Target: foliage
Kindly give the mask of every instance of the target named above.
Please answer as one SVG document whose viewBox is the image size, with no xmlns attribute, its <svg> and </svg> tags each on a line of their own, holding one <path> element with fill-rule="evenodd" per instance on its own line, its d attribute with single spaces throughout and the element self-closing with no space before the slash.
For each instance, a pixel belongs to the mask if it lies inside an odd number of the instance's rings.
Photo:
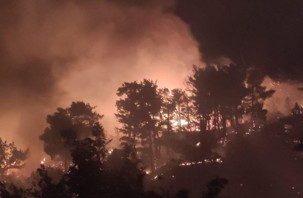
<svg viewBox="0 0 303 198">
<path fill-rule="evenodd" d="M 69 169 L 69 171 L 66 176 L 67 184 L 69 191 L 72 195 L 76 195 L 80 197 L 99 197 L 106 189 L 99 188 L 105 181 L 103 170 L 103 162 L 107 152 L 105 148 L 106 141 L 105 139 L 103 127 L 99 124 L 95 124 L 93 130 L 93 136 L 82 139 L 76 141 L 74 147 L 71 151 L 71 153 L 73 164 Z"/>
<path fill-rule="evenodd" d="M 73 147 L 76 140 L 80 140 L 89 137 L 93 135 L 92 132 L 95 125 L 103 116 L 95 112 L 93 107 L 83 102 L 72 102 L 71 106 L 67 108 L 58 108 L 54 114 L 47 116 L 47 122 L 49 126 L 45 129 L 44 133 L 39 137 L 44 143 L 44 151 L 54 159 L 58 158 L 65 162 L 65 167 L 67 167 L 67 163 L 71 160 L 71 155 L 70 151 Z"/>
<path fill-rule="evenodd" d="M 8 171 L 12 169 L 18 169 L 22 168 L 25 164 L 24 162 L 28 156 L 29 150 L 21 151 L 23 150 L 19 149 L 15 146 L 14 142 L 10 143 L 6 142 L 8 141 L 3 141 L 0 137 L 0 178 L 7 174 Z"/>
<path fill-rule="evenodd" d="M 62 180 L 57 184 L 54 183 L 52 178 L 49 176 L 49 172 L 44 165 L 41 165 L 41 167 L 37 169 L 37 172 L 39 176 L 39 179 L 37 183 L 34 182 L 31 189 L 30 188 L 30 193 L 32 197 L 47 198 L 51 198 L 55 197 L 60 198 L 67 197 L 66 192 L 66 190 L 63 182 L 62 181 Z"/>
<path fill-rule="evenodd" d="M 196 113 L 199 121 L 200 131 L 205 132 L 207 128 L 209 130 L 214 127 L 217 131 L 222 129 L 222 136 L 226 136 L 226 121 L 228 117 L 231 122 L 234 119 L 238 120 L 239 116 L 237 112 L 243 98 L 247 93 L 247 90 L 244 83 L 245 77 L 244 73 L 240 70 L 238 66 L 234 65 L 226 66 L 210 66 L 208 65 L 204 68 L 199 68 L 195 66 L 193 69 L 193 75 L 189 77 L 188 82 L 191 92 L 193 96 L 193 104 L 196 109 Z"/>
<path fill-rule="evenodd" d="M 137 145 L 144 147 L 140 150 L 144 152 L 144 155 L 149 157 L 150 165 L 151 169 L 154 170 L 154 163 L 155 157 L 159 152 L 159 146 L 156 141 L 159 137 L 159 128 L 160 124 L 159 119 L 161 107 L 162 103 L 160 95 L 158 94 L 157 85 L 152 81 L 144 79 L 142 82 L 138 83 L 137 82 L 125 83 L 119 88 L 117 94 L 120 98 L 116 103 L 118 113 L 116 115 L 119 122 L 123 125 L 119 130 L 125 135 L 121 138 L 122 142 L 122 146 L 128 145 L 132 145 L 135 149 Z"/>
<path fill-rule="evenodd" d="M 272 97 L 275 91 L 273 90 L 266 90 L 266 87 L 261 85 L 264 79 L 264 77 L 263 72 L 259 70 L 253 67 L 248 69 L 247 74 L 246 82 L 248 87 L 250 90 L 250 92 L 246 97 L 244 101 L 245 110 L 246 114 L 250 114 L 251 118 L 251 123 L 253 131 L 254 130 L 261 127 L 265 124 L 267 110 L 263 109 L 264 103 L 264 101 L 268 98 Z"/>
</svg>

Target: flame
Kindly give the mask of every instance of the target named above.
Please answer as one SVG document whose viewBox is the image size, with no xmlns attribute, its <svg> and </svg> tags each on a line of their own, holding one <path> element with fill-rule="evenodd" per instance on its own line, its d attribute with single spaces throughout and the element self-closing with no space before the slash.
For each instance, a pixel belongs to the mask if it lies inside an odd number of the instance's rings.
<svg viewBox="0 0 303 198">
<path fill-rule="evenodd" d="M 113 151 L 113 149 L 109 149 L 111 150 L 108 150 L 109 155 L 111 155 Z"/>
<path fill-rule="evenodd" d="M 151 171 L 150 170 L 146 170 L 145 172 L 147 175 L 151 173 Z"/>
<path fill-rule="evenodd" d="M 205 159 L 202 161 L 198 161 L 194 162 L 196 161 L 190 162 L 184 162 L 178 165 L 181 166 L 187 166 L 196 165 L 200 165 L 204 163 L 205 164 L 216 163 L 220 164 L 224 162 L 223 161 L 221 158 L 218 158 L 214 159 Z"/>
<path fill-rule="evenodd" d="M 41 160 L 40 164 L 43 165 L 45 164 L 46 158 L 45 157 Z"/>
<path fill-rule="evenodd" d="M 181 126 L 186 126 L 188 123 L 186 120 L 182 119 L 180 121 Z M 172 126 L 176 127 L 177 125 L 178 127 L 179 123 L 177 120 L 174 120 L 172 124 Z"/>
</svg>

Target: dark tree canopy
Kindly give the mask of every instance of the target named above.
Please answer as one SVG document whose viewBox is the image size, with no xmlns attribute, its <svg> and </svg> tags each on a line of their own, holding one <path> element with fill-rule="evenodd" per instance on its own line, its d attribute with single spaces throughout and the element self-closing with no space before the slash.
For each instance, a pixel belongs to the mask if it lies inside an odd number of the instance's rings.
<svg viewBox="0 0 303 198">
<path fill-rule="evenodd" d="M 244 107 L 246 114 L 250 114 L 251 118 L 251 122 L 252 128 L 259 128 L 259 127 L 264 125 L 266 118 L 267 111 L 264 107 L 264 101 L 268 98 L 272 97 L 275 91 L 273 90 L 266 90 L 266 87 L 262 85 L 262 83 L 264 79 L 264 75 L 260 69 L 252 67 L 247 70 L 247 76 L 246 80 L 247 86 L 249 90 L 249 94 L 247 96 L 244 100 Z"/>
<path fill-rule="evenodd" d="M 243 98 L 247 95 L 248 91 L 244 84 L 245 80 L 245 73 L 241 71 L 239 67 L 235 65 L 225 66 L 209 66 L 209 65 L 204 68 L 193 67 L 194 74 L 189 77 L 188 83 L 190 87 L 193 96 L 193 100 L 196 111 L 200 124 L 200 131 L 204 131 L 211 126 L 211 115 L 213 114 L 214 119 L 212 124 L 218 129 L 222 128 L 224 136 L 226 132 L 226 121 L 229 116 L 230 121 L 231 119 L 238 119 L 236 115 L 236 111 L 241 104 Z"/>
<path fill-rule="evenodd" d="M 159 129 L 161 124 L 159 119 L 162 102 L 161 97 L 159 93 L 157 84 L 153 81 L 144 79 L 142 82 L 138 83 L 139 82 L 124 83 L 118 90 L 117 94 L 120 98 L 116 103 L 118 113 L 116 115 L 118 120 L 123 126 L 119 129 L 124 135 L 121 140 L 122 140 L 122 146 L 131 145 L 134 147 L 139 146 L 142 151 L 144 155 L 148 157 L 150 162 L 150 166 L 153 171 L 154 167 L 154 162 L 155 154 L 159 153 L 159 146 L 156 141 L 159 137 Z"/>
<path fill-rule="evenodd" d="M 54 114 L 47 116 L 47 122 L 49 126 L 45 129 L 44 133 L 39 137 L 44 143 L 44 151 L 54 159 L 57 157 L 58 159 L 66 161 L 64 162 L 70 161 L 71 158 L 70 151 L 75 141 L 89 137 L 93 135 L 93 131 L 95 126 L 103 116 L 94 111 L 94 107 L 90 106 L 90 105 L 83 102 L 73 102 L 70 107 L 66 108 L 58 108 Z"/>
<path fill-rule="evenodd" d="M 76 140 L 74 146 L 71 150 L 71 153 L 73 164 L 69 169 L 67 176 L 66 174 L 67 184 L 68 188 L 69 186 L 69 191 L 72 195 L 76 195 L 80 197 L 99 197 L 107 189 L 102 189 L 102 185 L 106 182 L 106 178 L 103 172 L 103 163 L 105 159 L 107 152 L 105 147 L 106 141 L 103 128 L 100 124 L 96 123 L 93 127 L 92 132 L 92 136 L 88 137 L 84 139 Z"/>
</svg>

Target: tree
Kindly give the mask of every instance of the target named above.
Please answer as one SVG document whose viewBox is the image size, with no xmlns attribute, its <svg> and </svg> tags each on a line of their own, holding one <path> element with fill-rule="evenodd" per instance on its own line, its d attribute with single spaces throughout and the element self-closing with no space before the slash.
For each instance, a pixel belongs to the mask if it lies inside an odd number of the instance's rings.
<svg viewBox="0 0 303 198">
<path fill-rule="evenodd" d="M 223 125 L 223 134 L 225 137 L 226 131 L 226 119 L 229 119 L 230 123 L 233 125 L 235 130 L 239 130 L 239 118 L 241 118 L 243 114 L 242 101 L 243 99 L 249 92 L 245 85 L 245 71 L 243 71 L 239 65 L 232 64 L 228 66 L 223 66 L 219 67 L 219 71 L 221 74 L 219 78 L 221 83 L 220 88 L 220 92 L 217 97 L 219 100 L 219 108 L 221 112 Z"/>
<path fill-rule="evenodd" d="M 26 197 L 26 192 L 21 188 L 19 188 L 13 184 L 10 184 L 4 183 L 0 181 L 0 197 L 3 198 L 21 198 Z"/>
<path fill-rule="evenodd" d="M 24 151 L 20 149 L 19 149 L 15 146 L 14 142 L 10 143 L 6 142 L 8 141 L 3 141 L 0 137 L 0 178 L 7 174 L 8 171 L 12 169 L 18 169 L 22 168 L 25 164 L 25 162 L 24 162 L 28 156 L 29 151 L 28 149 Z"/>
<path fill-rule="evenodd" d="M 193 129 L 194 125 L 194 121 L 195 115 L 193 114 L 195 114 L 192 102 L 193 102 L 191 97 L 185 92 L 183 99 L 183 107 L 182 109 L 183 115 L 186 121 L 186 127 L 185 127 L 187 131 L 192 131 L 192 130 L 196 131 L 196 129 Z"/>
<path fill-rule="evenodd" d="M 62 179 L 57 184 L 53 182 L 52 178 L 50 177 L 48 172 L 45 166 L 41 164 L 41 167 L 37 169 L 37 172 L 39 176 L 39 180 L 37 182 L 33 182 L 32 184 L 32 188 L 30 189 L 30 193 L 33 197 L 46 198 L 54 198 L 52 197 L 60 198 L 67 197 L 65 189 L 65 185 Z"/>
<path fill-rule="evenodd" d="M 137 198 L 149 196 L 143 192 L 143 170 L 138 168 L 137 163 L 136 152 L 132 146 L 126 147 L 123 153 L 118 158 L 118 164 L 116 160 L 111 163 L 113 158 L 108 155 L 108 151 L 105 147 L 108 142 L 105 137 L 103 126 L 98 122 L 96 122 L 91 129 L 91 135 L 88 137 L 72 141 L 72 145 L 70 150 L 72 162 L 73 162 L 69 169 L 57 184 L 53 183 L 48 170 L 43 165 L 37 171 L 40 177 L 38 183 L 35 187 L 39 187 L 31 191 L 34 197 L 68 197 L 91 198 L 106 197 L 110 198 L 123 197 L 132 197 Z M 111 154 L 115 156 L 116 150 Z M 150 196 L 153 197 L 161 197 L 159 196 Z"/>
<path fill-rule="evenodd" d="M 74 142 L 74 146 L 71 150 L 71 154 L 73 162 L 73 165 L 69 169 L 69 171 L 66 176 L 67 181 L 66 181 L 69 191 L 72 196 L 91 198 L 102 197 L 102 194 L 106 193 L 108 189 L 106 189 L 106 178 L 104 174 L 103 165 L 107 152 L 105 147 L 106 141 L 103 127 L 99 123 L 95 123 L 93 127 L 92 132 L 92 136 L 88 137 L 84 139 L 77 140 Z"/>
<path fill-rule="evenodd" d="M 0 183 L 0 197 L 3 198 L 10 198 L 11 197 L 9 192 L 6 188 L 5 184 L 1 182 Z"/>
<path fill-rule="evenodd" d="M 58 108 L 54 114 L 47 116 L 47 122 L 49 126 L 46 128 L 40 138 L 44 143 L 44 151 L 54 159 L 58 159 L 64 161 L 65 165 L 65 170 L 67 170 L 68 164 L 71 160 L 71 154 L 70 152 L 73 147 L 76 140 L 84 139 L 88 137 L 92 136 L 92 132 L 95 125 L 103 116 L 94 111 L 95 107 L 90 106 L 90 105 L 83 102 L 72 102 L 71 106 L 67 108 Z"/>
<path fill-rule="evenodd" d="M 164 129 L 163 131 L 168 133 L 173 131 L 173 128 L 177 128 L 179 132 L 180 131 L 185 130 L 190 131 L 192 127 L 191 126 L 192 121 L 194 114 L 193 116 L 193 111 L 190 98 L 187 94 L 186 92 L 181 89 L 174 89 L 170 91 L 169 89 L 165 88 L 163 89 L 159 89 L 159 93 L 161 97 L 162 101 L 162 106 L 161 110 L 160 119 L 162 120 L 161 124 L 165 126 L 166 132 Z M 175 127 L 172 126 L 175 125 Z"/>
<path fill-rule="evenodd" d="M 118 90 L 117 94 L 120 98 L 122 98 L 117 101 L 116 100 L 117 113 L 115 114 L 118 120 L 122 125 L 122 127 L 118 130 L 124 135 L 121 139 L 122 141 L 121 145 L 131 145 L 135 148 L 137 144 L 137 139 L 139 135 L 139 131 L 143 121 L 143 117 L 141 115 L 140 102 L 140 98 L 141 84 L 140 84 L 135 81 L 130 83 L 125 82 Z"/>
<path fill-rule="evenodd" d="M 215 84 L 216 82 L 214 75 L 216 72 L 215 68 L 213 67 L 208 66 L 203 69 L 196 66 L 194 66 L 193 69 L 193 75 L 189 77 L 188 82 L 189 88 L 192 94 L 193 102 L 193 104 L 196 110 L 196 114 L 199 124 L 200 133 L 201 132 L 205 132 L 210 119 L 210 115 L 215 107 L 215 101 L 212 99 L 211 86 Z"/>
<path fill-rule="evenodd" d="M 247 70 L 247 76 L 246 80 L 247 86 L 250 91 L 249 95 L 247 96 L 246 96 L 244 104 L 245 106 L 245 110 L 247 114 L 250 114 L 251 118 L 251 126 L 252 130 L 259 128 L 265 124 L 267 111 L 263 108 L 265 100 L 273 95 L 275 91 L 273 90 L 266 90 L 266 87 L 261 85 L 264 79 L 264 74 L 259 69 L 252 67 Z"/>
<path fill-rule="evenodd" d="M 109 176 L 110 180 L 115 188 L 112 192 L 116 195 L 113 197 L 135 197 L 139 193 L 143 193 L 143 183 L 145 172 L 142 166 L 141 162 L 138 158 L 136 151 L 132 146 L 128 146 L 121 149 L 115 149 L 112 154 L 107 157 L 105 164 L 105 169 Z"/>
<path fill-rule="evenodd" d="M 234 65 L 224 66 L 209 66 L 209 65 L 202 69 L 194 66 L 193 70 L 194 74 L 189 77 L 188 83 L 193 96 L 194 104 L 199 121 L 200 125 L 200 131 L 205 132 L 207 128 L 208 130 L 215 129 L 222 132 L 222 136 L 225 137 L 226 135 L 227 119 L 232 120 L 235 114 L 238 116 L 240 116 L 236 114 L 238 108 L 241 104 L 242 99 L 247 93 L 244 82 L 245 77 L 240 70 L 238 66 Z"/>
<path fill-rule="evenodd" d="M 176 105 L 174 101 L 173 102 L 173 97 L 170 90 L 166 88 L 162 88 L 164 89 L 159 89 L 159 93 L 161 97 L 162 103 L 160 118 L 161 120 L 161 125 L 164 125 L 166 129 L 166 130 L 162 131 L 165 133 L 170 133 L 173 131 L 172 122 L 173 122 L 174 112 L 176 108 Z"/>
<path fill-rule="evenodd" d="M 158 92 L 158 88 L 155 82 L 148 80 L 144 79 L 142 82 L 138 83 L 136 81 L 131 83 L 124 83 L 118 90 L 117 95 L 121 97 L 116 103 L 118 113 L 116 115 L 118 120 L 123 126 L 119 129 L 124 135 L 122 138 L 124 145 L 131 144 L 135 148 L 138 143 L 137 139 L 140 140 L 141 149 L 146 158 L 149 158 L 150 164 L 152 171 L 154 170 L 154 163 L 156 153 L 158 155 L 160 151 L 160 145 L 157 139 L 159 139 L 159 126 L 160 120 L 159 120 L 162 101 L 161 102 L 161 97 Z"/>
<path fill-rule="evenodd" d="M 173 100 L 174 104 L 175 102 L 176 108 L 176 118 L 178 129 L 180 132 L 183 128 L 182 120 L 186 120 L 189 125 L 190 120 L 190 116 L 191 117 L 188 113 L 189 113 L 189 103 L 188 98 L 185 92 L 186 91 L 184 91 L 180 89 L 174 89 L 172 90 Z"/>
</svg>

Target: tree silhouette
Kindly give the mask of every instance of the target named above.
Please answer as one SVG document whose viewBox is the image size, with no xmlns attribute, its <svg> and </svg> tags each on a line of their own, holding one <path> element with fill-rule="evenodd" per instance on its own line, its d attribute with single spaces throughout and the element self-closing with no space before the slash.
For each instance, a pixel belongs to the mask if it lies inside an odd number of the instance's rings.
<svg viewBox="0 0 303 198">
<path fill-rule="evenodd" d="M 123 126 L 119 129 L 124 135 L 122 139 L 124 145 L 131 144 L 135 148 L 138 143 L 136 139 L 140 140 L 141 150 L 145 158 L 149 158 L 151 171 L 154 171 L 155 167 L 154 166 L 156 155 L 158 155 L 160 150 L 160 145 L 157 140 L 160 136 L 159 132 L 160 120 L 159 121 L 161 106 L 162 104 L 161 97 L 158 92 L 157 85 L 152 81 L 144 79 L 142 82 L 138 83 L 136 81 L 131 83 L 124 83 L 118 90 L 117 95 L 121 97 L 116 103 L 118 113 L 116 115 L 118 120 Z"/>
<path fill-rule="evenodd" d="M 189 109 L 189 101 L 185 91 L 184 91 L 180 89 L 174 89 L 172 90 L 173 100 L 174 104 L 175 102 L 176 108 L 176 119 L 179 132 L 180 131 L 184 128 L 182 122 L 182 120 L 186 120 L 188 123 L 189 125 L 190 120 Z"/>
<path fill-rule="evenodd" d="M 209 66 L 209 65 L 202 69 L 194 66 L 193 70 L 194 74 L 188 78 L 188 83 L 193 96 L 194 104 L 199 121 L 200 125 L 200 131 L 205 132 L 206 129 L 211 130 L 212 128 L 222 132 L 222 136 L 225 137 L 226 136 L 227 118 L 231 121 L 235 119 L 237 122 L 239 115 L 238 109 L 244 96 L 248 93 L 244 83 L 245 75 L 240 71 L 239 67 L 235 65 L 223 66 Z"/>
<path fill-rule="evenodd" d="M 173 96 L 170 90 L 166 88 L 162 89 L 159 89 L 159 93 L 161 97 L 162 103 L 162 105 L 160 117 L 161 121 L 161 125 L 164 125 L 166 130 L 163 130 L 163 133 L 171 133 L 173 130 L 172 124 L 174 115 L 174 112 L 176 108 L 176 105 L 173 99 Z"/>
<path fill-rule="evenodd" d="M 190 98 L 187 94 L 186 92 L 181 89 L 174 89 L 170 91 L 170 90 L 166 88 L 158 90 L 160 95 L 161 95 L 162 103 L 161 113 L 160 118 L 162 121 L 162 125 L 164 125 L 166 130 L 163 130 L 164 133 L 168 131 L 168 133 L 173 131 L 173 129 L 177 129 L 179 131 L 185 130 L 190 131 L 192 127 L 192 120 L 194 116 Z M 177 123 L 174 128 L 172 123 Z M 182 123 L 182 121 L 186 121 L 186 124 Z"/>
<path fill-rule="evenodd" d="M 68 164 L 71 160 L 71 156 L 70 151 L 74 145 L 74 141 L 78 140 L 83 139 L 92 135 L 92 130 L 94 126 L 103 116 L 95 112 L 94 109 L 96 107 L 91 107 L 90 105 L 83 102 L 72 102 L 71 106 L 67 108 L 58 108 L 56 112 L 52 115 L 47 115 L 47 122 L 49 126 L 46 128 L 40 138 L 44 143 L 44 150 L 52 159 L 56 159 L 63 160 L 65 165 L 65 170 L 67 170 Z"/>
<path fill-rule="evenodd" d="M 211 95 L 211 88 L 210 86 L 215 84 L 217 79 L 213 77 L 216 71 L 215 68 L 209 66 L 204 69 L 199 68 L 195 66 L 193 68 L 193 75 L 189 77 L 188 82 L 189 87 L 190 85 L 190 90 L 193 96 L 192 97 L 194 102 L 193 103 L 196 110 L 196 114 L 198 119 L 199 124 L 199 128 L 201 132 L 205 132 L 207 127 L 207 123 L 208 123 L 210 119 L 210 115 L 215 105 Z"/>
<path fill-rule="evenodd" d="M 37 172 L 39 176 L 39 180 L 37 182 L 33 182 L 32 187 L 30 190 L 30 192 L 31 196 L 35 197 L 44 198 L 51 198 L 55 197 L 60 198 L 67 197 L 66 191 L 65 189 L 65 185 L 62 179 L 57 184 L 52 181 L 54 180 L 50 177 L 48 172 L 45 166 L 43 165 L 41 165 L 41 167 L 37 169 Z"/>
<path fill-rule="evenodd" d="M 250 90 L 250 94 L 245 98 L 245 109 L 246 113 L 251 115 L 251 128 L 254 130 L 263 126 L 266 120 L 266 116 L 267 112 L 268 111 L 263 108 L 265 100 L 273 95 L 275 91 L 273 90 L 266 90 L 266 87 L 261 85 L 264 79 L 264 74 L 258 69 L 252 67 L 248 69 L 247 73 L 247 77 L 246 81 L 247 85 Z"/>
<path fill-rule="evenodd" d="M 161 197 L 156 194 L 143 192 L 143 182 L 144 172 L 138 165 L 139 161 L 136 155 L 136 150 L 130 145 L 122 150 L 114 150 L 110 156 L 105 147 L 107 143 L 104 133 L 104 129 L 99 123 L 95 123 L 92 129 L 91 136 L 83 139 L 77 139 L 73 141 L 73 145 L 71 148 L 71 157 L 73 164 L 69 167 L 69 171 L 65 173 L 61 180 L 57 184 L 53 183 L 47 169 L 42 165 L 37 171 L 40 177 L 40 178 L 37 184 L 33 186 L 31 195 L 34 197 L 44 198 L 53 197 L 64 197 L 69 198 L 73 197 L 86 198 L 91 198 L 106 197 L 110 198 L 129 197 L 137 198 L 152 197 Z"/>
<path fill-rule="evenodd" d="M 3 198 L 19 198 L 28 197 L 28 193 L 29 189 L 24 189 L 19 187 L 12 183 L 4 182 L 0 181 L 0 197 Z"/>
<path fill-rule="evenodd" d="M 239 128 L 239 118 L 242 117 L 243 112 L 242 107 L 242 101 L 244 97 L 248 94 L 249 90 L 245 86 L 245 72 L 241 70 L 240 66 L 232 64 L 228 66 L 223 66 L 219 68 L 220 76 L 219 78 L 220 84 L 217 97 L 219 100 L 219 110 L 222 116 L 223 131 L 223 135 L 227 134 L 226 133 L 226 119 L 229 119 L 230 123 L 233 124 L 235 129 L 238 130 Z"/>
<path fill-rule="evenodd" d="M 7 174 L 8 171 L 12 169 L 18 169 L 22 168 L 25 164 L 24 162 L 28 156 L 28 154 L 29 150 L 22 151 L 22 150 L 17 148 L 14 143 L 15 142 L 9 143 L 7 141 L 3 141 L 0 137 L 0 178 Z"/>
<path fill-rule="evenodd" d="M 130 83 L 125 82 L 118 90 L 117 95 L 122 98 L 117 101 L 116 102 L 117 109 L 117 113 L 115 114 L 118 120 L 122 125 L 122 127 L 118 130 L 124 135 L 121 139 L 122 141 L 121 145 L 132 145 L 135 149 L 137 142 L 136 138 L 137 139 L 141 125 L 142 121 L 140 106 L 140 95 L 141 85 L 135 81 Z"/>
<path fill-rule="evenodd" d="M 115 149 L 112 154 L 108 156 L 107 160 L 105 163 L 105 169 L 109 176 L 111 182 L 114 187 L 113 191 L 116 197 L 135 197 L 139 194 L 143 193 L 143 181 L 145 174 L 140 161 L 137 156 L 136 151 L 132 146 L 128 146 L 121 149 Z"/>
<path fill-rule="evenodd" d="M 72 196 L 92 198 L 93 197 L 100 197 L 108 189 L 103 189 L 101 185 L 105 185 L 106 181 L 104 174 L 103 168 L 103 164 L 107 151 L 105 147 L 106 142 L 103 127 L 97 122 L 93 127 L 92 132 L 92 136 L 88 137 L 84 139 L 77 140 L 74 142 L 74 146 L 71 150 L 71 154 L 73 162 L 73 164 L 70 168 L 66 176 L 66 182 L 69 190 L 68 191 Z"/>
<path fill-rule="evenodd" d="M 193 128 L 194 126 L 195 111 L 193 107 L 192 100 L 192 98 L 185 92 L 184 91 L 183 100 L 183 105 L 182 109 L 183 115 L 187 124 L 186 123 L 186 127 L 185 127 L 187 131 L 195 131 L 197 130 Z"/>
<path fill-rule="evenodd" d="M 105 148 L 106 142 L 102 126 L 95 125 L 93 136 L 82 140 L 77 140 L 72 151 L 73 166 L 71 166 L 68 172 L 63 180 L 67 187 L 69 197 L 91 198 L 106 197 L 110 198 L 127 197 L 132 197 L 136 198 L 145 197 L 145 193 L 143 191 L 143 177 L 144 175 L 143 170 L 138 168 L 138 160 L 135 156 L 136 152 L 132 146 L 124 147 L 124 150 L 120 152 L 117 150 L 113 151 L 112 155 L 108 156 Z"/>
<path fill-rule="evenodd" d="M 0 197 L 5 198 L 9 198 L 10 196 L 9 192 L 6 190 L 6 188 L 5 183 L 4 185 L 1 181 L 0 184 Z"/>
</svg>

